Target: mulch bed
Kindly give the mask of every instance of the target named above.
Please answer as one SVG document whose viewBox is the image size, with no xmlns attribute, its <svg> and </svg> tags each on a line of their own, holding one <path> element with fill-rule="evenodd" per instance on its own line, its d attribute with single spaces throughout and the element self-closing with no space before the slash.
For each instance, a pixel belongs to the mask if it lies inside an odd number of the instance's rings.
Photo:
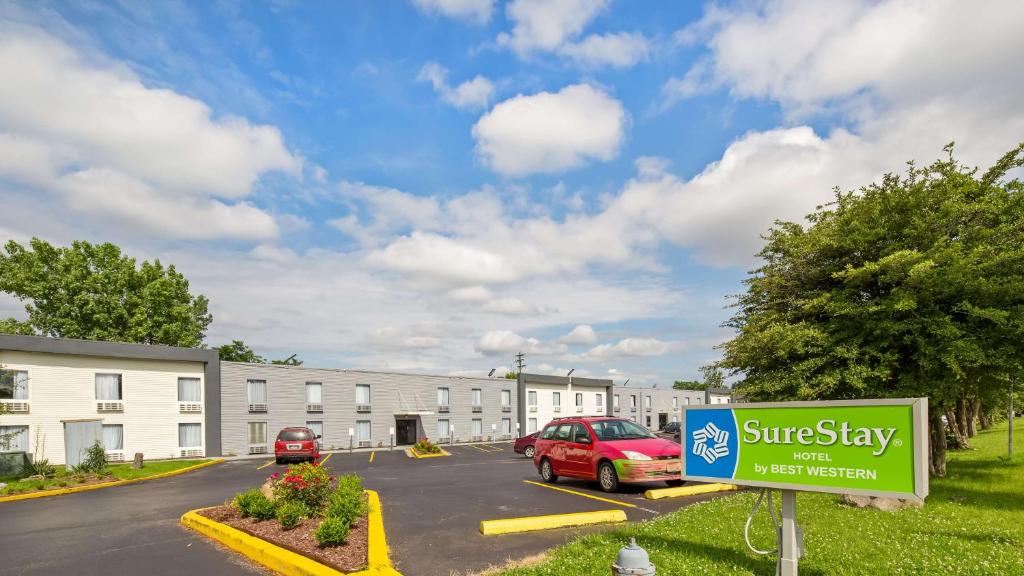
<svg viewBox="0 0 1024 576">
<path fill-rule="evenodd" d="M 319 518 L 310 518 L 291 530 L 284 530 L 276 520 L 257 521 L 251 518 L 243 518 L 230 504 L 202 510 L 198 513 L 203 516 L 232 527 L 291 551 L 305 556 L 343 572 L 358 572 L 367 566 L 368 538 L 368 522 L 366 517 L 359 519 L 351 528 L 345 544 L 334 547 L 319 547 L 313 533 L 323 520 Z"/>
</svg>

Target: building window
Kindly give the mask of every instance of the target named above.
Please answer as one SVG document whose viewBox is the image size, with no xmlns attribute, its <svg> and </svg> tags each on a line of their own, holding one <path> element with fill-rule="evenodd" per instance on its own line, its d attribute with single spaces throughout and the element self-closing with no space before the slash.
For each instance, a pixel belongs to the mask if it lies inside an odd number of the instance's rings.
<svg viewBox="0 0 1024 576">
<path fill-rule="evenodd" d="M 630 408 L 635 410 L 635 409 L 637 405 L 636 400 L 636 396 L 631 394 L 630 399 Z"/>
<path fill-rule="evenodd" d="M 359 406 L 365 406 L 367 407 L 371 405 L 371 390 L 370 385 L 358 384 L 356 387 L 356 400 L 357 410 Z"/>
<path fill-rule="evenodd" d="M 477 388 L 471 389 L 471 404 L 475 407 L 482 406 L 481 395 L 482 397 L 482 390 Z"/>
<path fill-rule="evenodd" d="M 251 446 L 265 446 L 267 442 L 267 422 L 248 422 L 248 444 Z"/>
<path fill-rule="evenodd" d="M 29 452 L 29 428 L 26 424 L 22 426 L 0 426 L 0 438 L 8 439 L 5 444 L 0 444 L 0 452 Z"/>
<path fill-rule="evenodd" d="M 678 408 L 678 397 L 673 397 L 672 400 L 672 406 L 673 410 L 674 410 Z"/>
<path fill-rule="evenodd" d="M 449 388 L 445 387 L 439 387 L 437 390 L 437 402 L 439 406 L 449 406 L 450 400 L 450 392 Z"/>
<path fill-rule="evenodd" d="M 686 405 L 690 405 L 691 401 L 692 400 L 688 397 L 685 397 L 684 400 Z"/>
<path fill-rule="evenodd" d="M 121 451 L 124 449 L 123 436 L 123 424 L 104 424 L 102 427 L 103 444 L 106 451 Z"/>
<path fill-rule="evenodd" d="M 180 423 L 178 426 L 179 448 L 202 448 L 202 443 L 201 423 Z M 266 424 L 262 422 L 263 426 L 264 442 L 265 444 L 265 438 Z"/>
<path fill-rule="evenodd" d="M 503 418 L 501 421 L 501 433 L 506 436 L 511 435 L 511 418 Z"/>
<path fill-rule="evenodd" d="M 189 403 L 197 403 L 202 401 L 201 382 L 199 378 L 183 378 L 178 378 L 178 402 Z"/>
<path fill-rule="evenodd" d="M 323 421 L 306 421 L 306 426 L 312 431 L 315 436 L 323 437 Z"/>
<path fill-rule="evenodd" d="M 583 406 L 583 394 L 581 393 L 576 393 L 575 396 L 575 404 L 578 408 Z"/>
<path fill-rule="evenodd" d="M 538 423 L 537 418 L 529 418 L 528 420 L 527 433 L 532 433 L 537 431 L 537 427 Z"/>
<path fill-rule="evenodd" d="M 472 419 L 472 431 L 471 435 L 474 437 L 482 437 L 482 419 Z"/>
<path fill-rule="evenodd" d="M 28 400 L 28 371 L 0 370 L 0 400 Z"/>
<path fill-rule="evenodd" d="M 121 374 L 95 374 L 95 385 L 96 399 L 106 401 L 118 401 L 122 400 L 122 378 Z"/>
<path fill-rule="evenodd" d="M 562 406 L 561 405 L 561 397 L 560 392 L 553 392 L 552 401 L 553 406 L 558 407 Z"/>
<path fill-rule="evenodd" d="M 249 405 L 258 404 L 267 405 L 267 384 L 265 380 L 247 380 L 247 396 Z"/>
<path fill-rule="evenodd" d="M 322 388 L 322 382 L 306 382 L 305 386 L 307 407 L 313 407 L 322 408 L 323 401 Z"/>
<path fill-rule="evenodd" d="M 649 416 L 646 416 L 646 425 L 649 429 L 651 426 L 651 416 L 647 415 Z"/>
<path fill-rule="evenodd" d="M 528 391 L 528 406 L 537 406 L 537 402 L 538 398 L 536 391 Z"/>
<path fill-rule="evenodd" d="M 651 397 L 652 396 L 648 395 L 644 397 L 644 403 L 645 409 L 649 411 L 651 408 Z"/>
<path fill-rule="evenodd" d="M 371 440 L 371 422 L 367 420 L 360 420 L 356 422 L 356 441 L 360 443 L 369 443 Z"/>
<path fill-rule="evenodd" d="M 599 408 L 603 406 L 603 395 L 599 392 L 596 396 L 595 406 Z"/>
<path fill-rule="evenodd" d="M 511 391 L 506 389 L 501 391 L 501 405 L 504 407 L 511 407 Z"/>
<path fill-rule="evenodd" d="M 437 422 L 437 438 L 449 438 L 449 432 L 450 420 L 446 419 L 439 419 Z"/>
<path fill-rule="evenodd" d="M 616 410 L 620 409 L 619 408 L 619 395 L 614 393 L 613 398 L 613 408 Z"/>
</svg>

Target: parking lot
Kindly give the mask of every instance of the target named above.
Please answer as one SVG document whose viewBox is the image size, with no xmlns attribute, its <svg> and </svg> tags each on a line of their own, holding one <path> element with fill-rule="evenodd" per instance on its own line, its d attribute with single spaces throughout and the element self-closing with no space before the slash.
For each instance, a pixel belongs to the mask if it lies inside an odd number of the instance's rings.
<svg viewBox="0 0 1024 576">
<path fill-rule="evenodd" d="M 708 496 L 662 500 L 645 500 L 642 487 L 625 486 L 620 493 L 606 494 L 590 483 L 561 479 L 553 487 L 541 483 L 530 461 L 514 453 L 510 443 L 446 447 L 453 455 L 441 458 L 409 459 L 402 450 L 330 454 L 324 464 L 336 474 L 356 473 L 363 477 L 365 486 L 378 491 L 383 503 L 385 525 L 395 567 L 408 576 L 467 574 L 510 559 L 532 555 L 562 543 L 580 532 L 604 528 L 569 529 L 485 537 L 478 532 L 480 520 L 615 509 L 624 510 L 630 521 L 647 520 Z M 269 459 L 239 459 L 174 478 L 64 496 L 0 504 L 0 540 L 5 561 L 0 567 L 0 574 L 50 574 L 60 571 L 79 574 L 137 573 L 160 574 L 248 574 L 261 572 L 238 555 L 218 551 L 215 545 L 177 525 L 179 516 L 187 510 L 222 503 L 238 491 L 258 485 L 278 467 Z"/>
</svg>

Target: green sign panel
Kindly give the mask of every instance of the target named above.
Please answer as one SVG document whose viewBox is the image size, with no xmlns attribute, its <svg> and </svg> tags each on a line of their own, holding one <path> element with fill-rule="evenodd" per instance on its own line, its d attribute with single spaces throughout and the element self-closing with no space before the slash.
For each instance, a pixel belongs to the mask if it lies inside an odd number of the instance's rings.
<svg viewBox="0 0 1024 576">
<path fill-rule="evenodd" d="M 744 485 L 799 490 L 923 499 L 927 494 L 927 398 L 883 400 L 733 404 L 689 406 L 682 410 L 683 478 L 690 480 L 726 482 Z"/>
</svg>

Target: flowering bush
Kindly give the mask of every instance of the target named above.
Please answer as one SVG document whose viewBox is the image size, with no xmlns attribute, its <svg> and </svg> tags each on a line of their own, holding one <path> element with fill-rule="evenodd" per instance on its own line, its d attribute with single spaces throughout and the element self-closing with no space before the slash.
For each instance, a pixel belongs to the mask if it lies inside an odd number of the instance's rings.
<svg viewBox="0 0 1024 576">
<path fill-rule="evenodd" d="M 304 463 L 290 466 L 283 477 L 273 478 L 273 493 L 276 499 L 283 503 L 288 502 L 298 502 L 304 505 L 311 511 L 321 511 L 332 490 L 333 478 L 326 469 L 315 463 Z"/>
<path fill-rule="evenodd" d="M 441 453 L 441 448 L 427 439 L 429 438 L 424 437 L 419 439 L 413 447 L 417 452 L 431 454 Z"/>
</svg>

